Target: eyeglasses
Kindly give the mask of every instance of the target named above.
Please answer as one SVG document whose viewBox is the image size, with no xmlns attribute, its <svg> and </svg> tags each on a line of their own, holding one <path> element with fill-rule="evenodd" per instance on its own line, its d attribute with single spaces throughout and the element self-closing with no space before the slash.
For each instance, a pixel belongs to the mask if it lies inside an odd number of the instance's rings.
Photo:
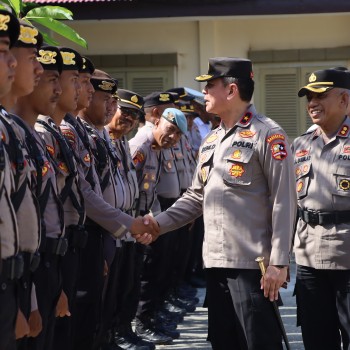
<svg viewBox="0 0 350 350">
<path fill-rule="evenodd" d="M 140 118 L 141 114 L 140 112 L 133 109 L 122 107 L 119 106 L 118 108 L 120 109 L 122 115 L 126 116 L 130 116 L 135 120 Z"/>
</svg>

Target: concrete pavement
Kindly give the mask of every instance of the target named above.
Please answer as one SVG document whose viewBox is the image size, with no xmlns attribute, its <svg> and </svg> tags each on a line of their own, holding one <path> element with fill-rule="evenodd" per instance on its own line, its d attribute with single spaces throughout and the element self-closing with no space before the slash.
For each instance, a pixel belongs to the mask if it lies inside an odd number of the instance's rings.
<svg viewBox="0 0 350 350">
<path fill-rule="evenodd" d="M 170 345 L 161 346 L 157 346 L 157 349 L 167 350 L 178 349 L 194 349 L 207 350 L 212 349 L 210 343 L 206 341 L 207 331 L 207 309 L 202 307 L 205 294 L 205 289 L 198 289 L 198 296 L 200 299 L 199 305 L 194 313 L 191 313 L 185 316 L 183 323 L 178 326 L 178 330 L 181 332 L 181 336 Z M 286 329 L 286 331 L 290 344 L 292 350 L 304 350 L 302 340 L 300 327 L 296 327 L 296 311 L 295 298 L 292 296 L 295 282 L 295 264 L 292 264 L 291 269 L 291 280 L 286 290 L 281 289 L 281 295 L 284 305 L 280 309 L 281 316 Z"/>
</svg>

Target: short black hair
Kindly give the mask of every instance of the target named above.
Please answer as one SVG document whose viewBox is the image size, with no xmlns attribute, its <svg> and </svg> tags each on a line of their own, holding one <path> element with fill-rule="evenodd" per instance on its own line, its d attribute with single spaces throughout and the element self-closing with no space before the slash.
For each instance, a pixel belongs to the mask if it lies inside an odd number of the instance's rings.
<svg viewBox="0 0 350 350">
<path fill-rule="evenodd" d="M 237 85 L 240 97 L 243 101 L 250 102 L 252 98 L 254 90 L 254 80 L 249 78 L 244 78 L 226 77 L 222 77 L 224 86 L 226 86 L 233 83 Z"/>
</svg>

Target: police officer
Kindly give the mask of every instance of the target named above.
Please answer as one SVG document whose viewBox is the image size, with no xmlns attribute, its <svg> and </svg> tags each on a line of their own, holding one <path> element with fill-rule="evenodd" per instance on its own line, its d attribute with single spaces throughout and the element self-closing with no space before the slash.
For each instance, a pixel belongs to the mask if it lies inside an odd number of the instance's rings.
<svg viewBox="0 0 350 350">
<path fill-rule="evenodd" d="M 115 330 L 114 341 L 120 348 L 135 349 L 145 349 L 154 348 L 154 344 L 143 341 L 132 330 L 131 323 L 135 316 L 139 299 L 140 287 L 140 269 L 143 261 L 139 261 L 142 256 L 139 252 L 143 250 L 142 246 L 138 243 L 128 234 L 122 241 L 122 250 L 119 262 L 119 269 L 120 269 L 117 293 L 117 308 L 114 315 L 114 322 L 113 326 Z M 105 128 L 106 131 L 109 135 L 119 160 L 118 165 L 124 185 L 125 191 L 125 198 L 123 208 L 126 212 L 132 214 L 134 205 L 139 195 L 136 171 L 133 164 L 130 152 L 129 143 L 126 136 L 136 125 L 140 117 L 144 115 L 143 108 L 143 98 L 135 92 L 119 88 L 114 98 L 117 102 L 117 108 L 112 118 Z"/>
<path fill-rule="evenodd" d="M 17 296 L 15 279 L 21 275 L 15 276 L 12 267 L 15 267 L 18 250 L 18 231 L 17 222 L 14 209 L 12 205 L 10 197 L 11 193 L 14 189 L 14 179 L 11 170 L 11 165 L 3 143 L 4 137 L 2 134 L 0 146 L 0 209 L 2 219 L 0 223 L 0 257 L 1 261 L 0 274 L 0 284 L 1 288 L 0 299 L 0 349 L 11 349 L 15 338 L 15 324 L 17 312 Z M 0 29 L 0 43 L 3 53 L 0 60 L 0 70 L 1 74 L 0 85 L 0 99 L 10 91 L 17 62 L 10 50 L 19 36 L 20 28 L 18 20 L 10 13 L 0 9 L 0 21 L 4 24 Z M 0 121 L 1 134 L 5 128 Z M 1 108 L 1 116 L 5 112 L 4 108 Z"/>
<path fill-rule="evenodd" d="M 192 185 L 182 197 L 169 209 L 156 217 L 163 233 L 190 222 L 204 211 L 205 235 L 203 247 L 203 257 L 207 275 L 207 292 L 210 339 L 214 349 L 281 349 L 282 338 L 269 301 L 278 299 L 278 290 L 286 280 L 291 238 L 296 210 L 296 200 L 292 170 L 292 159 L 285 132 L 274 122 L 263 115 L 259 115 L 250 103 L 254 86 L 251 61 L 245 59 L 221 57 L 209 59 L 209 74 L 198 76 L 196 80 L 208 82 L 204 89 L 207 111 L 220 115 L 222 122 L 221 126 L 206 137 L 199 151 L 199 163 Z M 264 256 L 267 266 L 267 271 L 263 279 L 254 258 L 260 255 Z"/>
<path fill-rule="evenodd" d="M 30 277 L 30 266 L 31 260 L 38 247 L 40 237 L 39 224 L 39 215 L 35 195 L 32 190 L 34 186 L 33 182 L 35 170 L 33 162 L 28 156 L 24 132 L 15 121 L 13 115 L 6 115 L 1 117 L 4 127 L 5 125 L 4 136 L 6 146 L 9 150 L 10 160 L 14 164 L 13 168 L 16 188 L 11 197 L 16 213 L 17 217 L 19 232 L 19 245 L 22 256 L 24 260 L 24 272 L 19 284 L 19 295 L 20 305 L 19 312 L 22 312 L 27 320 L 31 310 L 32 281 Z M 11 50 L 17 61 L 16 73 L 14 82 L 8 94 L 2 98 L 2 103 L 8 111 L 12 110 L 14 105 L 18 98 L 33 91 L 35 84 L 42 72 L 41 65 L 35 60 L 37 52 L 42 42 L 42 38 L 37 29 L 20 20 L 20 34 L 18 39 L 14 46 Z M 33 289 L 33 296 L 35 300 L 35 293 Z"/>
<path fill-rule="evenodd" d="M 162 167 L 172 167 L 173 163 L 165 162 L 161 152 L 161 148 L 170 148 L 178 141 L 182 132 L 186 131 L 186 121 L 183 113 L 174 108 L 167 108 L 163 113 L 161 118 L 152 129 L 147 129 L 144 133 L 139 132 L 130 142 L 131 152 L 137 173 L 139 183 L 140 197 L 137 206 L 140 213 L 147 213 L 151 208 L 156 197 L 156 188 Z M 154 323 L 154 314 L 155 308 L 159 302 L 160 296 L 157 283 L 157 273 L 153 271 L 151 267 L 157 266 L 157 262 L 160 262 L 161 255 L 154 253 L 153 246 L 145 251 L 145 259 L 142 278 L 148 283 L 142 283 L 141 295 L 137 317 L 137 325 L 136 329 L 137 333 L 145 339 L 156 344 L 162 344 L 171 342 L 172 338 L 165 335 L 157 330 Z M 171 98 L 168 93 L 166 98 Z M 157 99 L 162 98 L 159 94 Z"/>
<path fill-rule="evenodd" d="M 350 140 L 349 136 L 350 122 L 347 112 L 349 101 L 350 77 L 348 72 L 334 69 L 328 69 L 313 72 L 309 77 L 307 84 L 299 90 L 298 97 L 306 96 L 308 113 L 316 128 L 307 132 L 294 141 L 293 149 L 299 217 L 296 230 L 294 248 L 297 265 L 296 290 L 298 313 L 298 320 L 301 326 L 305 349 L 348 349 L 350 345 L 350 297 L 349 292 L 350 270 L 349 247 L 350 249 L 349 224 L 350 204 L 349 200 L 350 174 L 349 160 Z"/>
<path fill-rule="evenodd" d="M 51 208 L 57 208 L 55 202 L 55 198 L 50 196 L 50 188 L 51 184 L 56 184 L 55 171 L 55 166 L 47 152 L 45 144 L 39 134 L 34 130 L 34 126 L 39 113 L 45 115 L 49 115 L 53 113 L 61 90 L 58 79 L 62 64 L 59 50 L 54 47 L 46 47 L 40 49 L 38 53 L 38 60 L 41 64 L 44 70 L 37 85 L 31 94 L 18 98 L 13 112 L 19 117 L 13 116 L 14 120 L 22 127 L 25 132 L 26 145 L 30 159 L 34 163 L 36 171 L 34 192 L 39 204 L 40 217 L 41 239 L 43 245 L 46 238 L 46 231 L 45 218 L 47 222 L 49 216 L 59 215 L 57 210 Z M 35 329 L 35 325 L 40 324 L 39 313 L 33 304 L 34 300 L 29 306 L 31 310 L 29 318 L 29 324 L 32 331 L 28 334 L 31 337 L 38 335 L 41 329 Z M 30 264 L 27 268 L 27 277 L 29 280 L 37 262 L 38 258 L 37 253 L 31 256 Z M 23 341 L 16 346 L 20 349 L 25 348 L 25 342 Z M 56 60 L 48 59 L 48 57 L 56 56 Z M 28 218 L 26 221 L 28 227 Z M 40 300 L 38 301 L 42 305 Z"/>
</svg>

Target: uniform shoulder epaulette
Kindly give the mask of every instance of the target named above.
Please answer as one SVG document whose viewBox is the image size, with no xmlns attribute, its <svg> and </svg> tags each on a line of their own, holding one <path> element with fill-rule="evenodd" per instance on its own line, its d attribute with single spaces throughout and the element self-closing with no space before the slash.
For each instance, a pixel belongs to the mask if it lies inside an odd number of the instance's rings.
<svg viewBox="0 0 350 350">
<path fill-rule="evenodd" d="M 280 128 L 281 130 L 281 126 L 275 121 L 268 117 L 264 115 L 258 114 L 256 119 L 265 125 L 270 129 L 273 128 Z"/>
</svg>

